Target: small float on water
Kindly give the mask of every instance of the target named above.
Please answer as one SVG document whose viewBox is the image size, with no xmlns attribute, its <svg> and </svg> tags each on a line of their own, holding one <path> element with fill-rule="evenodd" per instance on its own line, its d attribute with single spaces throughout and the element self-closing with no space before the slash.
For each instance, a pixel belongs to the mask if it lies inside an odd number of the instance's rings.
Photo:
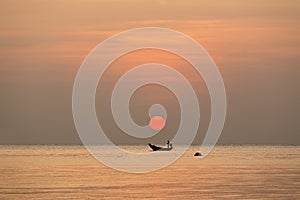
<svg viewBox="0 0 300 200">
<path fill-rule="evenodd" d="M 193 155 L 196 156 L 201 156 L 203 155 L 199 152 L 197 152 Z"/>
<path fill-rule="evenodd" d="M 154 145 L 150 143 L 148 143 L 148 146 L 154 151 L 170 151 L 174 148 L 173 147 L 172 145 L 169 141 L 168 139 L 167 146 L 168 147 L 162 147 Z"/>
</svg>

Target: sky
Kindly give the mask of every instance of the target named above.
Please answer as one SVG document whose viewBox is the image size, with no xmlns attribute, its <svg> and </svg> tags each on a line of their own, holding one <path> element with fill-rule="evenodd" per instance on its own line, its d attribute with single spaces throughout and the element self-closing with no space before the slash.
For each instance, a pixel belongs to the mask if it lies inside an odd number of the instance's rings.
<svg viewBox="0 0 300 200">
<path fill-rule="evenodd" d="M 169 28 L 179 31 L 193 38 L 207 50 L 219 69 L 224 81 L 227 97 L 227 115 L 223 131 L 219 140 L 219 144 L 300 144 L 299 128 L 300 98 L 299 88 L 300 82 L 300 5 L 297 1 L 285 0 L 265 1 L 261 0 L 241 1 L 235 0 L 219 1 L 137 0 L 117 0 L 83 1 L 79 0 L 47 1 L 11 1 L 1 0 L 0 6 L 0 144 L 81 144 L 72 119 L 72 89 L 76 74 L 86 55 L 98 44 L 112 35 L 128 29 L 151 26 Z M 195 88 L 199 88 L 197 95 L 200 100 L 201 116 L 200 128 L 194 143 L 201 143 L 210 118 L 210 101 L 205 85 L 201 77 L 195 75 L 190 64 L 170 53 L 151 50 L 146 50 L 129 53 L 117 59 L 106 72 L 98 87 L 96 97 L 96 107 L 99 121 L 115 143 L 143 143 L 147 141 L 129 137 L 121 132 L 113 121 L 109 107 L 109 91 L 121 73 L 137 64 L 153 61 L 168 64 L 187 76 Z M 133 119 L 139 124 L 148 124 L 147 111 L 149 105 L 160 101 L 169 113 L 165 129 L 156 137 L 150 140 L 154 142 L 162 142 L 171 137 L 178 127 L 180 111 L 176 100 L 168 90 L 153 85 L 142 88 L 134 94 L 130 106 Z"/>
</svg>

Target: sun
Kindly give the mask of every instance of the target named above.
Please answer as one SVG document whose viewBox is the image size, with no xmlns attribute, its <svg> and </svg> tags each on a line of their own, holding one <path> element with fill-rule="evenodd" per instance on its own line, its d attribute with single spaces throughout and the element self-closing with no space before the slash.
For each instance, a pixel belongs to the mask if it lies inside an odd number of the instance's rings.
<svg viewBox="0 0 300 200">
<path fill-rule="evenodd" d="M 158 116 L 153 116 L 150 121 L 149 123 L 150 127 L 154 130 L 160 130 L 164 128 L 166 122 L 165 121 L 162 117 Z"/>
</svg>

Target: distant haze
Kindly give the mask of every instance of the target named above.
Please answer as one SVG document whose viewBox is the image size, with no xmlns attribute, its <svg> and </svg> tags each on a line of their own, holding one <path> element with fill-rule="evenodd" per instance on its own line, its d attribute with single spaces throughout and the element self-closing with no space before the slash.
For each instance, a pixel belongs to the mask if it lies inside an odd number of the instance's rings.
<svg viewBox="0 0 300 200">
<path fill-rule="evenodd" d="M 11 1 L 1 0 L 0 6 L 0 144 L 81 144 L 72 119 L 72 88 L 77 71 L 86 55 L 98 44 L 109 36 L 131 28 L 154 26 L 175 29 L 192 37 L 206 49 L 214 60 L 222 75 L 226 89 L 228 105 L 227 116 L 223 132 L 219 140 L 219 144 L 300 144 L 300 91 L 300 6 L 299 1 L 283 0 L 265 1 L 261 0 L 245 1 L 232 0 L 226 1 L 182 1 L 178 0 L 168 1 L 160 0 L 154 1 L 127 0 L 87 1 Z M 139 89 L 133 96 L 130 105 L 131 114 L 136 123 L 143 125 L 149 123 L 148 108 L 154 103 L 162 103 L 168 112 L 168 117 L 165 128 L 159 135 L 147 140 L 132 138 L 122 132 L 113 121 L 110 109 L 110 92 L 115 82 L 122 73 L 136 65 L 148 62 L 156 62 L 168 64 L 178 70 L 188 78 L 195 89 L 200 102 L 201 120 L 198 134 L 194 143 L 201 144 L 210 119 L 210 101 L 206 87 L 201 77 L 196 74 L 191 65 L 182 59 L 170 53 L 148 49 L 129 53 L 121 57 L 112 64 L 99 84 L 96 96 L 96 108 L 99 121 L 114 142 L 134 144 L 151 142 L 162 143 L 173 137 L 177 130 L 180 119 L 180 109 L 175 97 L 166 89 L 152 84 Z"/>
</svg>

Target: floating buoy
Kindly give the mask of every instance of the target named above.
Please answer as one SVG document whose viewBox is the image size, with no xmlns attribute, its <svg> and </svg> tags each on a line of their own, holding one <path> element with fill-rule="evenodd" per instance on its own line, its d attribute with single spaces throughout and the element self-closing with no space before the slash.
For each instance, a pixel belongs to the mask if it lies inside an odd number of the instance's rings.
<svg viewBox="0 0 300 200">
<path fill-rule="evenodd" d="M 193 155 L 196 156 L 201 156 L 203 155 L 199 152 L 197 152 Z"/>
</svg>

